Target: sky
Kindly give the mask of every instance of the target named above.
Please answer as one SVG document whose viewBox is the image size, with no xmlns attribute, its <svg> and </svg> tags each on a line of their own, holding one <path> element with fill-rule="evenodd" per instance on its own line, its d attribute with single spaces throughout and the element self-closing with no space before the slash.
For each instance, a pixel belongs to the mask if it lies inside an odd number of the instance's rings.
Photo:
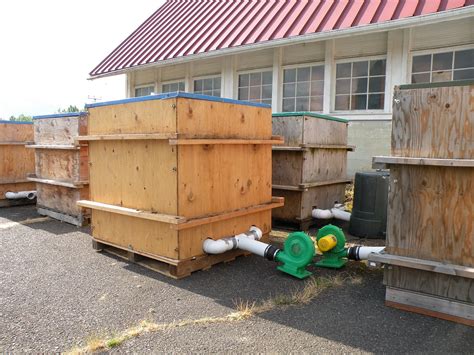
<svg viewBox="0 0 474 355">
<path fill-rule="evenodd" d="M 2 0 L 0 6 L 0 119 L 7 119 L 12 115 L 37 115 L 53 113 L 60 108 L 66 108 L 70 105 L 75 105 L 81 108 L 92 101 L 89 97 L 99 97 L 102 101 L 125 98 L 125 79 L 123 75 L 104 79 L 88 80 L 89 72 L 144 21 L 163 4 L 165 0 L 135 0 L 131 1 L 103 0 Z"/>
</svg>

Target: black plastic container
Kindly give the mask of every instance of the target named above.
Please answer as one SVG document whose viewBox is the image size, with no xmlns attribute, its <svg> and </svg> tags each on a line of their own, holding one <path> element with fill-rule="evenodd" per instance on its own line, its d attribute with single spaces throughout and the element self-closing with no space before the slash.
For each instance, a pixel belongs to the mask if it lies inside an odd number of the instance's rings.
<svg viewBox="0 0 474 355">
<path fill-rule="evenodd" d="M 387 208 L 388 200 L 389 172 L 383 171 L 375 172 L 360 172 L 355 174 L 354 189 L 354 196 L 353 207 L 349 227 L 349 233 L 357 237 L 372 238 L 385 238 L 387 226 Z"/>
</svg>

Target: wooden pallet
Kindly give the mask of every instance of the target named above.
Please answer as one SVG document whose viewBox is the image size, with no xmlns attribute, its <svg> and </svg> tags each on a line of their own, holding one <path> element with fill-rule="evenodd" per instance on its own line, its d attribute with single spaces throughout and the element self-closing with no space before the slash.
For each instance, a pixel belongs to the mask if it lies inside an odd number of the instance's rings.
<svg viewBox="0 0 474 355">
<path fill-rule="evenodd" d="M 42 206 L 38 206 L 37 209 L 38 214 L 51 217 L 60 221 L 64 222 L 80 227 L 86 226 L 90 224 L 90 215 L 86 214 L 81 214 L 77 216 L 70 215 L 59 212 Z"/>
<path fill-rule="evenodd" d="M 202 256 L 184 260 L 179 260 L 156 256 L 152 256 L 147 254 L 130 250 L 94 239 L 92 239 L 92 245 L 93 249 L 99 252 L 105 252 L 114 255 L 123 259 L 164 275 L 176 279 L 180 279 L 191 275 L 192 272 L 209 269 L 215 264 L 231 262 L 240 256 L 250 255 L 248 252 L 241 250 L 233 250 L 223 254 Z"/>
</svg>

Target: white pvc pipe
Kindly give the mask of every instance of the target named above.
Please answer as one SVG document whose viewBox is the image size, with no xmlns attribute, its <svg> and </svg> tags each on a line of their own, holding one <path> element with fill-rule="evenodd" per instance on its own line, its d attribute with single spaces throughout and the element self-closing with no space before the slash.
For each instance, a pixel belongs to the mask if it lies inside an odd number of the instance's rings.
<svg viewBox="0 0 474 355">
<path fill-rule="evenodd" d="M 33 200 L 36 196 L 36 191 L 26 191 L 12 192 L 10 191 L 5 193 L 5 197 L 8 199 L 22 199 L 26 198 L 30 200 Z"/>
<path fill-rule="evenodd" d="M 263 250 L 269 245 L 259 242 L 263 234 L 261 230 L 254 226 L 250 228 L 249 232 L 236 235 L 232 237 L 219 239 L 220 240 L 214 240 L 210 238 L 206 239 L 203 244 L 203 249 L 205 253 L 212 254 L 220 254 L 230 250 L 239 248 L 245 250 L 264 256 L 260 254 L 263 247 L 262 245 L 266 246 Z"/>
<path fill-rule="evenodd" d="M 333 208 L 330 212 L 331 212 L 334 218 L 346 221 L 350 221 L 351 215 L 352 214 L 348 212 L 337 208 Z"/>
<path fill-rule="evenodd" d="M 312 216 L 313 218 L 322 219 L 329 219 L 333 218 L 333 215 L 331 211 L 330 210 L 314 209 L 312 211 Z"/>
<path fill-rule="evenodd" d="M 367 260 L 370 253 L 379 253 L 385 249 L 385 247 L 370 247 L 360 246 L 358 251 L 358 255 L 360 260 Z"/>
</svg>

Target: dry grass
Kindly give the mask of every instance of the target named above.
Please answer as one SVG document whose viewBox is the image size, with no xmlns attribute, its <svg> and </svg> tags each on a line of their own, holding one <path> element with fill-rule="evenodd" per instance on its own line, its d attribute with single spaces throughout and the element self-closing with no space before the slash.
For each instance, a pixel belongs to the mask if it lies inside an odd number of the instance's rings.
<svg viewBox="0 0 474 355">
<path fill-rule="evenodd" d="M 341 286 L 347 279 L 351 280 L 353 277 L 344 277 L 339 275 L 332 277 L 313 277 L 307 280 L 302 288 L 296 290 L 289 294 L 278 295 L 258 303 L 240 300 L 234 303 L 235 307 L 235 311 L 224 316 L 220 317 L 206 317 L 179 321 L 168 323 L 156 323 L 148 321 L 142 321 L 138 326 L 130 328 L 117 335 L 102 338 L 98 337 L 90 338 L 85 347 L 73 349 L 66 354 L 81 354 L 111 349 L 120 345 L 124 342 L 145 333 L 155 332 L 196 325 L 219 323 L 226 323 L 245 320 L 256 315 L 281 308 L 298 305 L 304 305 L 309 303 L 323 291 L 331 287 Z"/>
<path fill-rule="evenodd" d="M 352 212 L 353 207 L 354 189 L 354 184 L 348 184 L 347 186 L 346 184 L 345 196 L 345 200 L 344 202 L 345 208 L 348 212 Z"/>
</svg>

